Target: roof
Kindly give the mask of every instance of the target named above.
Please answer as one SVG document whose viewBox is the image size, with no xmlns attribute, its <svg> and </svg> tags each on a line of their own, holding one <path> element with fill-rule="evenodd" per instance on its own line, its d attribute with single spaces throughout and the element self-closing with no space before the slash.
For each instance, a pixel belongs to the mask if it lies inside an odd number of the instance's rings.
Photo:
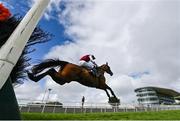
<svg viewBox="0 0 180 121">
<path fill-rule="evenodd" d="M 180 100 L 180 96 L 178 96 L 174 98 L 177 100 Z"/>
<path fill-rule="evenodd" d="M 136 92 L 142 89 L 148 89 L 146 88 L 151 89 L 152 89 L 156 91 L 156 93 L 165 94 L 165 95 L 174 96 L 172 97 L 180 96 L 180 93 L 175 91 L 171 89 L 164 88 L 156 87 L 143 87 L 135 89 L 135 93 Z"/>
</svg>

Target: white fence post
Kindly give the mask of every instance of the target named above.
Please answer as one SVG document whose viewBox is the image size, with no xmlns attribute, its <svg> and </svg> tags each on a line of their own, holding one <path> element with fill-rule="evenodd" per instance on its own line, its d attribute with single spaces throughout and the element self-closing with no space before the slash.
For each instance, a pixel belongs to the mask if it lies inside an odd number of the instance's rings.
<svg viewBox="0 0 180 121">
<path fill-rule="evenodd" d="M 47 103 L 44 103 L 41 113 L 44 113 L 45 108 L 46 104 Z"/>
<path fill-rule="evenodd" d="M 53 109 L 53 113 L 55 113 L 56 103 L 55 104 Z"/>
</svg>

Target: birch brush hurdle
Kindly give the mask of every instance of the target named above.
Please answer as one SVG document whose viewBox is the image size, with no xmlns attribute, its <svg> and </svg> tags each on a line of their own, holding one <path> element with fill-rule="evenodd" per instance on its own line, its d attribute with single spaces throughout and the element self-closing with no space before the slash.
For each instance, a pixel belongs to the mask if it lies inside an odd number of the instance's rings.
<svg viewBox="0 0 180 121">
<path fill-rule="evenodd" d="M 7 41 L 0 49 L 0 89 L 1 89 L 8 78 L 13 68 L 16 64 L 27 42 L 36 26 L 47 6 L 50 0 L 38 0 L 28 12 L 19 24 Z"/>
</svg>

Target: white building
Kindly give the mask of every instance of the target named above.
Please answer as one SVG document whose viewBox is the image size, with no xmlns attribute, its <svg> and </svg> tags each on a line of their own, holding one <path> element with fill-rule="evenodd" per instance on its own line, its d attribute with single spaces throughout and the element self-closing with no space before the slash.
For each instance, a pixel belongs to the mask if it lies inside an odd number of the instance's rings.
<svg viewBox="0 0 180 121">
<path fill-rule="evenodd" d="M 143 87 L 135 89 L 135 92 L 138 94 L 136 95 L 138 99 L 137 100 L 139 103 L 140 104 L 147 106 L 154 105 L 165 104 L 169 105 L 177 103 L 175 101 L 175 97 L 180 96 L 180 93 L 175 91 L 171 89 L 162 88 L 156 87 Z"/>
</svg>

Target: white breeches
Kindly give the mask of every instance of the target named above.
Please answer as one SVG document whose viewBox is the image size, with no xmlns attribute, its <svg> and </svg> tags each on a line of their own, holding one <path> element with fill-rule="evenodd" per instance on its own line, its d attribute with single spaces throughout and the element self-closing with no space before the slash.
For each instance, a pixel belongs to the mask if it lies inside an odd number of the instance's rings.
<svg viewBox="0 0 180 121">
<path fill-rule="evenodd" d="M 91 61 L 87 62 L 83 60 L 80 60 L 79 63 L 80 66 L 83 66 L 88 68 L 89 69 L 95 68 L 94 67 L 94 65 Z"/>
</svg>

